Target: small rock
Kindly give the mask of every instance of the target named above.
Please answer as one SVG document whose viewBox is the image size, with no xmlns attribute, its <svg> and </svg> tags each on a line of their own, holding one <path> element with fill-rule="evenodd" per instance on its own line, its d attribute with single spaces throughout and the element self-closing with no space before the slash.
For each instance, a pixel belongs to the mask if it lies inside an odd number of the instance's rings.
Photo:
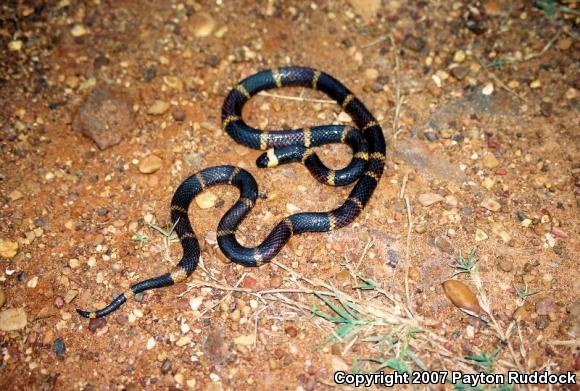
<svg viewBox="0 0 580 391">
<path fill-rule="evenodd" d="M 355 12 L 359 14 L 367 21 L 371 20 L 377 12 L 381 7 L 381 0 L 349 0 L 349 2 L 352 6 Z"/>
<path fill-rule="evenodd" d="M 26 313 L 23 308 L 13 308 L 0 312 L 0 331 L 11 331 L 18 330 L 24 328 L 27 324 L 27 318 Z"/>
<path fill-rule="evenodd" d="M 161 168 L 163 162 L 161 158 L 155 155 L 149 155 L 143 159 L 139 162 L 139 170 L 140 172 L 145 174 L 149 174 L 153 173 L 157 171 Z"/>
<path fill-rule="evenodd" d="M 294 338 L 298 335 L 298 331 L 296 327 L 294 325 L 290 325 L 285 327 L 285 333 L 290 337 Z"/>
<path fill-rule="evenodd" d="M 126 315 L 118 315 L 115 319 L 118 325 L 124 326 L 128 321 L 128 316 Z"/>
<path fill-rule="evenodd" d="M 161 368 L 161 373 L 163 374 L 167 374 L 171 369 L 172 365 L 170 360 L 166 358 L 163 362 Z"/>
<path fill-rule="evenodd" d="M 457 66 L 453 68 L 452 67 L 451 72 L 452 76 L 458 80 L 463 80 L 467 75 L 470 69 L 465 66 Z"/>
<path fill-rule="evenodd" d="M 212 207 L 216 204 L 217 198 L 217 197 L 213 192 L 209 191 L 205 191 L 197 196 L 195 200 L 198 206 L 202 209 L 207 209 Z"/>
<path fill-rule="evenodd" d="M 501 208 L 501 204 L 497 201 L 491 198 L 486 198 L 481 204 L 482 207 L 488 210 L 495 212 L 499 211 Z"/>
<path fill-rule="evenodd" d="M 454 249 L 451 243 L 445 238 L 441 236 L 440 236 L 436 238 L 434 242 L 437 248 L 438 248 L 443 252 L 450 254 L 454 254 Z"/>
<path fill-rule="evenodd" d="M 200 307 L 203 302 L 203 298 L 201 297 L 193 297 L 189 300 L 189 304 L 191 308 L 193 311 L 197 311 Z"/>
<path fill-rule="evenodd" d="M 94 141 L 100 149 L 105 149 L 115 145 L 119 144 L 122 140 L 136 125 L 132 104 L 127 98 L 125 93 L 101 87 L 96 87 L 87 97 L 78 109 L 73 120 L 72 127 Z"/>
<path fill-rule="evenodd" d="M 492 82 L 488 83 L 483 87 L 481 91 L 483 95 L 484 95 L 488 96 L 492 94 L 494 90 L 494 86 Z"/>
<path fill-rule="evenodd" d="M 537 80 L 533 80 L 530 84 L 530 88 L 533 89 L 537 89 L 541 87 L 542 86 L 540 80 L 536 79 Z"/>
<path fill-rule="evenodd" d="M 138 292 L 140 293 L 135 294 L 134 299 L 138 302 L 142 302 L 144 299 L 144 294 L 142 292 Z"/>
<path fill-rule="evenodd" d="M 475 241 L 480 242 L 488 239 L 488 235 L 482 230 L 478 228 L 477 227 L 475 234 Z"/>
<path fill-rule="evenodd" d="M 453 207 L 457 207 L 458 205 L 458 201 L 456 197 L 451 195 L 449 195 L 445 197 L 445 203 L 450 206 Z"/>
<path fill-rule="evenodd" d="M 56 355 L 57 358 L 62 358 L 63 354 L 65 353 L 66 349 L 64 341 L 62 337 L 59 337 L 54 340 L 53 346 L 53 350 Z"/>
<path fill-rule="evenodd" d="M 17 253 L 19 246 L 18 242 L 14 241 L 15 242 L 4 240 L 0 240 L 0 257 L 7 258 L 9 259 L 14 257 Z"/>
<path fill-rule="evenodd" d="M 459 50 L 457 51 L 456 51 L 453 58 L 453 62 L 458 63 L 462 63 L 465 61 L 466 57 L 466 55 L 464 51 L 463 50 Z"/>
<path fill-rule="evenodd" d="M 161 115 L 165 113 L 169 110 L 170 106 L 171 105 L 167 102 L 160 100 L 156 100 L 148 109 L 147 113 L 151 115 Z"/>
<path fill-rule="evenodd" d="M 155 338 L 151 337 L 147 340 L 146 346 L 147 350 L 150 350 L 154 348 L 156 344 Z"/>
<path fill-rule="evenodd" d="M 6 296 L 4 290 L 0 288 L 0 309 L 3 306 L 6 300 Z"/>
<path fill-rule="evenodd" d="M 205 12 L 198 12 L 191 17 L 189 21 L 190 30 L 194 37 L 200 38 L 208 36 L 212 33 L 215 28 L 216 23 L 212 16 Z"/>
<path fill-rule="evenodd" d="M 23 194 L 18 190 L 13 190 L 8 196 L 9 200 L 13 202 L 23 198 Z"/>
<path fill-rule="evenodd" d="M 545 297 L 536 302 L 535 309 L 537 314 L 540 315 L 548 315 L 555 312 L 559 311 L 559 308 L 551 297 Z"/>
<path fill-rule="evenodd" d="M 250 346 L 254 344 L 255 342 L 255 336 L 254 334 L 251 334 L 247 335 L 241 335 L 235 338 L 234 337 L 234 341 L 235 345 L 240 346 Z"/>
<path fill-rule="evenodd" d="M 541 102 L 540 105 L 540 111 L 542 115 L 546 117 L 550 117 L 552 114 L 553 110 L 553 106 L 551 103 L 547 102 Z"/>
<path fill-rule="evenodd" d="M 106 326 L 107 322 L 105 318 L 93 318 L 95 319 L 90 319 L 88 327 L 91 332 L 94 333 L 98 330 Z"/>
<path fill-rule="evenodd" d="M 425 193 L 420 195 L 419 194 L 418 200 L 421 205 L 426 207 L 443 201 L 444 197 L 438 194 L 434 193 Z"/>
<path fill-rule="evenodd" d="M 176 346 L 181 347 L 186 345 L 190 343 L 191 341 L 191 337 L 187 336 L 184 336 L 180 338 L 176 341 Z"/>
<path fill-rule="evenodd" d="M 30 288 L 35 288 L 37 286 L 39 279 L 39 277 L 38 276 L 34 276 L 34 277 L 30 279 L 27 283 L 27 287 Z"/>
<path fill-rule="evenodd" d="M 535 322 L 535 325 L 538 330 L 543 330 L 547 328 L 550 323 L 550 320 L 548 316 L 544 315 L 539 315 Z"/>
<path fill-rule="evenodd" d="M 497 264 L 502 271 L 507 272 L 511 272 L 513 269 L 513 261 L 504 257 L 500 257 L 502 258 L 499 258 Z"/>
<path fill-rule="evenodd" d="M 571 38 L 569 37 L 562 37 L 558 42 L 558 46 L 560 50 L 567 50 L 571 47 L 573 42 Z"/>
<path fill-rule="evenodd" d="M 379 74 L 378 70 L 377 70 L 373 68 L 370 68 L 365 70 L 365 78 L 372 81 L 378 78 Z"/>
<path fill-rule="evenodd" d="M 10 42 L 9 41 L 8 47 L 9 51 L 15 51 L 13 52 L 19 51 L 22 49 L 23 45 L 23 41 L 21 40 L 14 40 Z"/>
<path fill-rule="evenodd" d="M 402 43 L 404 47 L 413 51 L 418 52 L 422 51 L 425 47 L 426 46 L 426 42 L 423 38 L 412 36 L 414 35 L 409 34 L 407 35 L 406 35 Z"/>
<path fill-rule="evenodd" d="M 172 112 L 172 116 L 175 121 L 181 122 L 185 120 L 186 116 L 185 112 L 180 108 L 175 108 Z"/>
<path fill-rule="evenodd" d="M 74 258 L 73 258 L 69 260 L 69 267 L 75 269 L 73 268 L 78 268 L 80 265 L 80 261 L 78 259 Z"/>
<path fill-rule="evenodd" d="M 425 137 L 428 141 L 433 142 L 437 140 L 438 140 L 438 136 L 436 132 L 432 131 L 427 131 L 423 133 Z"/>
<path fill-rule="evenodd" d="M 73 289 L 71 289 L 65 294 L 64 301 L 65 303 L 70 304 L 78 294 L 78 291 Z"/>
<path fill-rule="evenodd" d="M 57 296 L 54 301 L 54 303 L 53 303 L 55 308 L 59 309 L 63 307 L 65 303 L 63 298 L 59 296 Z"/>
<path fill-rule="evenodd" d="M 486 168 L 493 168 L 497 167 L 500 163 L 496 157 L 493 154 L 489 153 L 483 157 L 482 162 L 483 166 Z"/>
<path fill-rule="evenodd" d="M 81 24 L 76 24 L 71 30 L 71 34 L 75 37 L 80 37 L 86 35 L 88 32 L 86 28 Z"/>
</svg>

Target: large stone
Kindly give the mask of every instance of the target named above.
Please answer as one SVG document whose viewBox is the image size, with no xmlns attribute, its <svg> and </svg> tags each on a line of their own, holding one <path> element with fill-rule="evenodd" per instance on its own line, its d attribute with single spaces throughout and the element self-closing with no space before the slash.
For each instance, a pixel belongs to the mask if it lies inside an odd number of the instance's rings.
<svg viewBox="0 0 580 391">
<path fill-rule="evenodd" d="M 106 87 L 96 87 L 87 97 L 78 109 L 73 120 L 73 129 L 82 133 L 94 141 L 100 149 L 105 149 L 120 143 L 123 139 L 136 125 L 135 119 L 131 103 L 127 96 L 121 92 L 110 89 Z"/>
</svg>

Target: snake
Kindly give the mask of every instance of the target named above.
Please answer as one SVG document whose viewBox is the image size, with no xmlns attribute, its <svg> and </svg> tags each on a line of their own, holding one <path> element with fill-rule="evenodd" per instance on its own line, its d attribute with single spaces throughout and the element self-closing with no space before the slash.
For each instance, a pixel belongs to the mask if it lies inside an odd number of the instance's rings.
<svg viewBox="0 0 580 391">
<path fill-rule="evenodd" d="M 261 243 L 254 247 L 247 247 L 240 244 L 236 238 L 236 230 L 255 205 L 258 198 L 258 186 L 253 176 L 244 169 L 229 165 L 223 165 L 206 168 L 186 178 L 176 189 L 171 202 L 171 220 L 183 250 L 182 258 L 170 272 L 138 282 L 112 300 L 108 306 L 96 311 L 76 310 L 84 318 L 97 318 L 105 316 L 116 310 L 135 294 L 152 289 L 174 285 L 187 279 L 197 267 L 201 253 L 199 242 L 192 228 L 188 213 L 191 202 L 198 194 L 211 187 L 219 185 L 231 185 L 239 189 L 239 198 L 220 220 L 217 229 L 217 242 L 223 254 L 231 261 L 249 267 L 256 267 L 273 260 L 292 236 L 310 232 L 326 232 L 341 228 L 353 222 L 368 203 L 383 173 L 386 157 L 386 144 L 381 125 L 354 94 L 339 81 L 327 73 L 309 67 L 287 66 L 258 72 L 242 80 L 231 89 L 224 101 L 221 115 L 223 130 L 238 143 L 247 147 L 264 151 L 257 159 L 256 163 L 259 168 L 273 167 L 290 163 L 302 163 L 319 182 L 332 186 L 344 186 L 355 183 L 343 204 L 332 210 L 324 212 L 298 212 L 281 219 Z M 282 87 L 302 87 L 321 91 L 334 100 L 352 119 L 355 126 L 332 124 L 293 129 L 261 130 L 249 126 L 242 118 L 242 109 L 251 98 L 260 92 Z M 352 159 L 345 168 L 334 170 L 324 165 L 313 148 L 332 143 L 344 143 L 352 149 Z"/>
</svg>

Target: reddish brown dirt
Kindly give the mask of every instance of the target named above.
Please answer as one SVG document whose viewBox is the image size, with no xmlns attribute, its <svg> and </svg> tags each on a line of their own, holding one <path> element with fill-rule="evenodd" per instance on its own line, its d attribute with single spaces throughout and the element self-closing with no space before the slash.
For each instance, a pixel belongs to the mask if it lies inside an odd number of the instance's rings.
<svg viewBox="0 0 580 391">
<path fill-rule="evenodd" d="M 179 243 L 170 243 L 147 224 L 169 227 L 169 201 L 182 179 L 202 168 L 220 164 L 235 164 L 253 173 L 264 195 L 237 234 L 249 246 L 261 241 L 278 220 L 293 210 L 328 210 L 341 204 L 350 190 L 319 185 L 300 164 L 259 171 L 253 162 L 260 153 L 236 144 L 220 127 L 220 108 L 226 93 L 238 80 L 260 69 L 294 64 L 312 66 L 332 74 L 349 86 L 380 120 L 390 146 L 387 169 L 371 201 L 353 225 L 336 232 L 298 236 L 276 257 L 276 262 L 360 298 L 357 281 L 340 262 L 347 256 L 357 273 L 378 282 L 378 287 L 406 304 L 405 275 L 409 286 L 408 304 L 421 321 L 421 326 L 440 336 L 449 355 L 445 360 L 428 349 L 415 352 L 430 369 L 463 369 L 464 356 L 499 350 L 498 372 L 517 367 L 508 348 L 499 341 L 493 328 L 458 310 L 446 297 L 440 283 L 452 275 L 454 258 L 476 249 L 481 280 L 495 318 L 505 332 L 518 305 L 515 287 L 540 292 L 528 298 L 516 328 L 508 335 L 519 364 L 525 370 L 578 371 L 580 363 L 576 349 L 580 316 L 578 272 L 578 120 L 579 100 L 577 15 L 564 11 L 552 17 L 529 2 L 406 2 L 384 1 L 375 13 L 372 4 L 276 1 L 211 2 L 91 1 L 82 4 L 66 1 L 9 1 L 0 6 L 0 226 L 2 311 L 23 308 L 28 321 L 13 331 L 0 331 L 0 388 L 5 389 L 288 389 L 325 389 L 333 385 L 332 372 L 364 357 L 392 358 L 396 351 L 381 352 L 361 340 L 324 345 L 332 326 L 309 312 L 312 303 L 325 306 L 311 294 L 287 293 L 275 298 L 209 287 L 188 289 L 186 284 L 146 293 L 140 302 L 131 301 L 103 321 L 90 323 L 76 314 L 76 307 L 100 307 L 135 281 L 167 271 L 180 255 Z M 193 278 L 208 284 L 233 286 L 247 273 L 240 286 L 251 290 L 311 288 L 275 264 L 249 270 L 226 261 L 213 241 L 218 221 L 238 195 L 234 188 L 220 187 L 210 191 L 217 196 L 213 207 L 201 210 L 194 202 L 189 213 L 203 247 L 203 265 Z M 327 98 L 311 90 L 287 89 L 272 93 L 308 98 L 303 102 L 268 96 L 254 97 L 243 113 L 250 123 L 261 128 L 298 127 L 344 120 L 337 105 L 309 101 Z M 116 89 L 133 108 L 136 124 L 117 145 L 102 149 L 72 126 L 77 109 L 96 86 Z M 349 162 L 348 147 L 332 146 L 321 150 L 322 159 L 334 168 Z M 158 170 L 148 175 L 138 169 L 150 154 L 162 159 Z M 203 12 L 216 23 L 208 36 L 198 38 Z M 436 194 L 448 198 L 430 206 L 422 206 L 419 195 Z M 157 99 L 171 105 L 162 115 L 148 114 Z M 456 277 L 476 291 L 474 283 L 464 274 Z M 369 240 L 373 245 L 359 264 L 358 259 Z M 499 210 L 482 207 L 489 199 L 499 204 Z M 410 207 L 400 196 L 402 186 Z M 408 212 L 414 224 L 409 232 Z"/>
</svg>

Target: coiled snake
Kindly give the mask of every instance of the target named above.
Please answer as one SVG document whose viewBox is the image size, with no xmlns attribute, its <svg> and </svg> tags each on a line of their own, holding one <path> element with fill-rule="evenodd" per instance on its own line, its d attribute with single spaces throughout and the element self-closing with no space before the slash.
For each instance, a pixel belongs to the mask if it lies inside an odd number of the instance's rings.
<svg viewBox="0 0 580 391">
<path fill-rule="evenodd" d="M 191 226 L 188 214 L 189 205 L 195 196 L 211 186 L 226 184 L 236 186 L 240 191 L 240 198 L 225 214 L 218 225 L 217 238 L 220 249 L 232 261 L 245 266 L 259 266 L 275 257 L 292 236 L 306 232 L 326 232 L 346 226 L 354 220 L 368 202 L 383 172 L 385 157 L 385 142 L 380 125 L 362 103 L 341 82 L 321 71 L 304 67 L 286 67 L 259 72 L 243 80 L 230 91 L 223 104 L 222 113 L 223 128 L 236 142 L 255 149 L 268 150 L 257 159 L 258 167 L 272 167 L 289 162 L 302 162 L 317 180 L 332 186 L 342 186 L 356 182 L 346 201 L 339 207 L 328 212 L 309 212 L 292 214 L 279 222 L 261 244 L 252 248 L 241 246 L 235 237 L 236 229 L 254 206 L 258 195 L 258 188 L 255 180 L 250 173 L 240 168 L 227 165 L 207 168 L 185 179 L 175 192 L 171 204 L 171 217 L 183 249 L 183 257 L 171 272 L 136 283 L 126 292 L 119 295 L 106 307 L 97 311 L 76 310 L 81 316 L 89 318 L 102 317 L 116 310 L 129 298 L 140 292 L 170 285 L 183 281 L 196 269 L 200 255 L 200 246 Z M 242 108 L 257 92 L 285 86 L 299 86 L 320 90 L 336 101 L 352 118 L 357 128 L 340 125 L 328 125 L 276 131 L 263 131 L 249 127 L 242 118 Z M 334 170 L 326 168 L 311 148 L 332 143 L 346 143 L 353 149 L 353 158 L 346 168 Z"/>
</svg>

